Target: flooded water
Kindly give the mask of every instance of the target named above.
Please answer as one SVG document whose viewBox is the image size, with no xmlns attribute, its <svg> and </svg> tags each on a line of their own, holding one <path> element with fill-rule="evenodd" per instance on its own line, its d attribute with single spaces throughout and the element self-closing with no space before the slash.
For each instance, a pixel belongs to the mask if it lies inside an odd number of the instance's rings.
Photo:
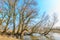
<svg viewBox="0 0 60 40">
<path fill-rule="evenodd" d="M 56 33 L 52 33 L 52 35 L 49 35 L 47 36 L 51 38 L 48 38 L 44 36 L 37 34 L 33 34 L 33 36 L 28 36 L 28 35 L 23 37 L 24 39 L 22 40 L 60 40 L 60 34 Z"/>
<path fill-rule="evenodd" d="M 56 40 L 60 40 L 60 34 L 58 33 L 54 33 L 53 35 L 55 39 Z"/>
</svg>

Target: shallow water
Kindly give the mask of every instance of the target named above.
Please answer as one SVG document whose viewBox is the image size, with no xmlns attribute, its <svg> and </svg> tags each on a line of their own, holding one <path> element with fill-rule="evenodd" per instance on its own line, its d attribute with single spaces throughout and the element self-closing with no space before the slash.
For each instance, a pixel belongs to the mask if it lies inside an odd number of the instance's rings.
<svg viewBox="0 0 60 40">
<path fill-rule="evenodd" d="M 55 39 L 56 40 L 60 40 L 60 34 L 58 33 L 54 33 L 53 35 Z"/>
<path fill-rule="evenodd" d="M 60 34 L 56 33 L 51 33 L 53 34 L 49 37 L 51 38 L 45 38 L 47 37 L 37 34 L 32 34 L 35 36 L 28 36 L 28 35 L 23 37 L 24 39 L 25 40 L 60 40 Z"/>
</svg>

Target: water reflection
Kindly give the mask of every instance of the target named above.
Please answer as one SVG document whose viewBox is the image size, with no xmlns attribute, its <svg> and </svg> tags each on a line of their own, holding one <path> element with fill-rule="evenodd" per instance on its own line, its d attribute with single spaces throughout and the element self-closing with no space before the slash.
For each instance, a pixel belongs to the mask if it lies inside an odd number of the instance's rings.
<svg viewBox="0 0 60 40">
<path fill-rule="evenodd" d="M 60 40 L 60 34 L 58 33 L 54 33 L 53 35 L 55 39 L 56 40 Z"/>
<path fill-rule="evenodd" d="M 25 39 L 23 40 L 31 40 L 30 36 L 27 35 L 27 36 L 22 37 Z"/>
<path fill-rule="evenodd" d="M 46 36 L 40 35 L 39 34 L 33 34 L 33 36 L 28 36 L 27 34 L 26 36 L 23 37 L 24 39 L 23 40 L 60 40 L 60 34 L 57 33 L 50 33 L 49 35 L 47 35 L 47 37 Z M 48 38 L 47 38 L 48 37 Z"/>
</svg>

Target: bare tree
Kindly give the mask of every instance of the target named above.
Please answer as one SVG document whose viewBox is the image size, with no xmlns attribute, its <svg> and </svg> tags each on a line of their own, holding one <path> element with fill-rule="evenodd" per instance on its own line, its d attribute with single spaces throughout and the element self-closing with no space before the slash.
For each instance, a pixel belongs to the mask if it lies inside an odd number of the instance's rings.
<svg viewBox="0 0 60 40">
<path fill-rule="evenodd" d="M 29 35 L 33 35 L 31 34 L 36 33 L 42 34 L 41 35 L 46 37 L 46 38 L 50 39 L 52 38 L 48 37 L 49 34 L 52 30 L 54 26 L 57 22 L 58 20 L 56 14 L 53 14 L 52 19 L 48 16 L 50 15 L 46 15 L 44 14 L 39 22 L 30 29 L 31 30 Z"/>
<path fill-rule="evenodd" d="M 6 25 L 4 29 L 3 33 L 5 33 L 7 30 L 11 20 L 11 17 L 13 21 L 12 22 L 13 23 L 13 31 L 12 31 L 12 34 L 15 34 L 15 31 L 16 29 L 15 28 L 16 26 L 15 26 L 16 16 L 17 16 L 17 14 L 19 15 L 19 23 L 18 24 L 19 26 L 18 26 L 17 34 L 22 34 L 22 32 L 26 30 L 27 32 L 28 26 L 31 21 L 31 19 L 35 18 L 37 14 L 37 10 L 36 10 L 36 7 L 33 7 L 37 5 L 37 4 L 35 0 L 23 0 L 22 5 L 20 7 L 17 6 L 17 4 L 20 4 L 20 3 L 18 3 L 19 0 L 2 0 L 2 1 L 7 7 L 2 8 L 6 10 L 6 15 L 5 16 L 7 15 L 9 17 L 6 19 Z M 17 13 L 16 13 L 16 10 L 17 10 Z M 19 33 L 20 30 L 20 33 Z M 17 8 L 18 7 L 18 8 Z M 3 19 L 4 19 L 4 18 Z"/>
<path fill-rule="evenodd" d="M 14 26 L 12 27 L 12 33 L 11 34 L 15 36 L 18 37 L 19 35 L 21 37 L 24 36 L 26 30 L 28 33 L 26 33 L 26 35 L 32 35 L 33 33 L 38 33 L 45 36 L 45 37 L 48 37 L 46 35 L 49 34 L 50 31 L 51 31 L 55 23 L 58 21 L 56 20 L 57 19 L 57 16 L 54 14 L 52 21 L 50 19 L 49 15 L 44 12 L 44 14 L 42 16 L 40 16 L 39 21 L 35 21 L 36 17 L 38 16 L 38 11 L 36 7 L 37 6 L 36 0 L 22 0 L 22 1 L 21 0 L 2 0 L 3 4 L 8 7 L 4 7 L 4 6 L 1 7 L 4 9 L 2 11 L 0 11 L 2 15 L 2 19 L 0 18 L 0 23 L 2 25 L 2 23 L 4 23 L 5 21 L 6 24 L 2 33 L 4 34 L 4 33 L 7 33 L 7 30 L 8 30 L 8 25 L 10 27 L 9 24 L 12 24 Z M 47 30 L 44 30 L 45 27 L 52 27 L 50 29 Z M 20 22 L 16 24 L 16 19 Z M 32 24 L 32 22 L 33 22 L 34 25 L 29 25 Z M 19 3 L 19 1 L 21 1 L 22 3 Z M 17 19 L 17 16 L 19 16 L 18 19 Z M 21 5 L 17 5 L 17 4 L 21 4 Z M 17 28 L 16 28 L 16 25 L 17 25 Z M 34 22 L 36 22 L 35 24 Z M 4 10 L 6 10 L 4 11 Z M 6 17 L 6 16 L 8 16 Z M 28 34 L 28 33 L 30 33 Z M 33 20 L 33 21 L 32 21 Z M 18 25 L 17 24 L 18 24 Z M 10 28 L 9 29 L 10 29 Z M 17 30 L 17 31 L 16 31 Z"/>
</svg>

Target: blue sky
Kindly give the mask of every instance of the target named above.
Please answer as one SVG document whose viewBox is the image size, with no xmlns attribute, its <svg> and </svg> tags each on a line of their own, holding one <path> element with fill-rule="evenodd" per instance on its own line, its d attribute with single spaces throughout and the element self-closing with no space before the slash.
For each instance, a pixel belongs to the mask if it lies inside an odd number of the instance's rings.
<svg viewBox="0 0 60 40">
<path fill-rule="evenodd" d="M 59 12 L 60 8 L 60 0 L 39 0 L 38 2 L 40 7 L 42 11 L 51 12 L 57 12 L 55 13 Z"/>
<path fill-rule="evenodd" d="M 48 13 L 50 15 L 54 13 L 57 13 L 59 21 L 60 19 L 60 0 L 36 0 L 38 3 L 38 7 L 40 10 L 40 14 L 44 14 L 42 13 L 46 11 L 46 13 Z M 55 25 L 59 25 L 60 27 L 59 23 L 60 25 L 60 21 Z"/>
<path fill-rule="evenodd" d="M 60 0 L 38 0 L 38 5 L 41 11 L 39 12 L 42 13 L 45 11 L 47 12 L 45 13 L 49 13 L 47 14 L 52 15 L 54 13 L 56 13 L 58 16 L 58 20 L 59 20 L 57 24 L 56 25 L 56 26 L 60 26 L 59 23 L 60 25 Z"/>
</svg>

